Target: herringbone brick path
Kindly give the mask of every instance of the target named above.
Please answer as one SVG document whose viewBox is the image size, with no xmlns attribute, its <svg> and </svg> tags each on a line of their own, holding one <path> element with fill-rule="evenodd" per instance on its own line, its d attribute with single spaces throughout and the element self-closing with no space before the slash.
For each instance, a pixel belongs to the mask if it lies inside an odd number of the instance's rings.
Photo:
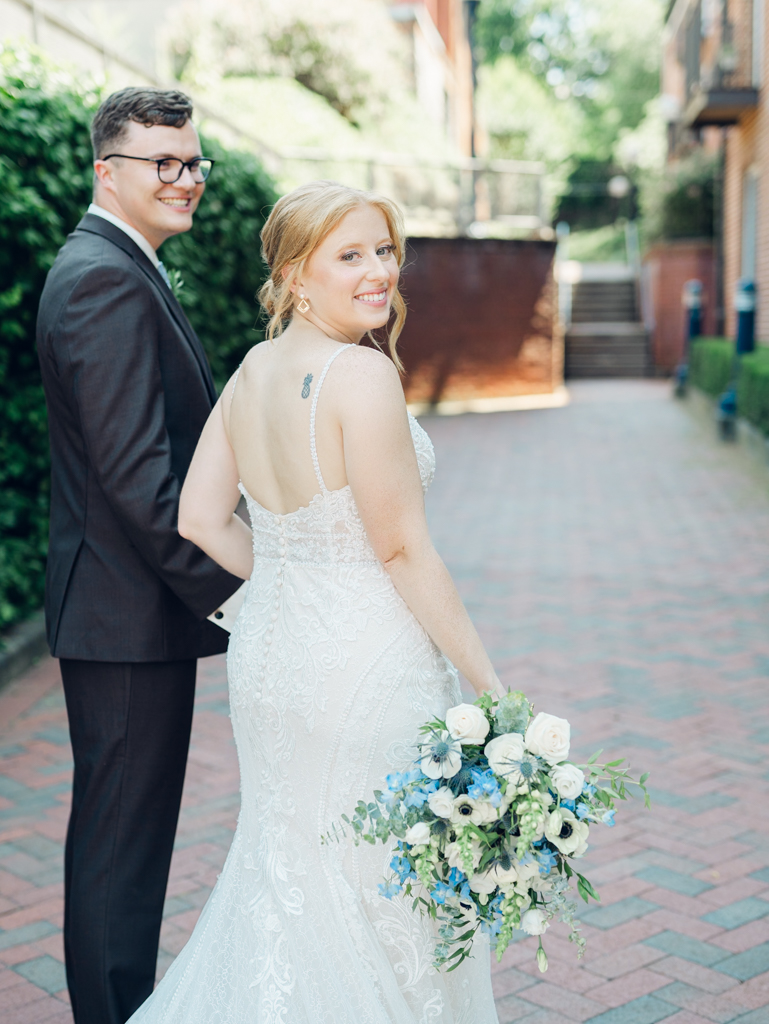
<svg viewBox="0 0 769 1024">
<path fill-rule="evenodd" d="M 506 682 L 525 689 L 540 708 L 572 720 L 574 756 L 586 757 L 601 745 L 607 757 L 625 753 L 638 770 L 652 770 L 653 810 L 623 806 L 614 830 L 595 828 L 584 869 L 602 892 L 602 903 L 582 913 L 589 951 L 579 964 L 563 932 L 554 927 L 545 937 L 551 968 L 541 976 L 533 960 L 533 940 L 516 942 L 493 972 L 501 1023 L 592 1024 L 769 1024 L 769 700 L 769 477 L 746 461 L 737 449 L 718 446 L 710 427 L 670 400 L 668 387 L 648 381 L 574 385 L 572 405 L 562 410 L 426 420 L 438 453 L 438 475 L 428 502 L 433 533 Z M 61 959 L 61 846 L 68 812 L 70 766 L 66 722 L 55 663 L 47 661 L 0 696 L 0 1018 L 7 1024 L 69 1021 Z M 161 973 L 186 939 L 224 859 L 238 808 L 237 773 L 228 720 L 222 659 L 201 664 L 193 742 L 162 938 Z"/>
</svg>

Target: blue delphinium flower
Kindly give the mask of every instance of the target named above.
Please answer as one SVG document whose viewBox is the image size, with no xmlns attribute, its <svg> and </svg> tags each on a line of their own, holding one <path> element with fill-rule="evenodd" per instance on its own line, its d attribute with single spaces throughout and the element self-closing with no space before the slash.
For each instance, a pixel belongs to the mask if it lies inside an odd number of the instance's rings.
<svg viewBox="0 0 769 1024">
<path fill-rule="evenodd" d="M 409 862 L 406 858 L 395 855 L 390 862 L 390 868 L 398 875 L 401 884 L 410 879 L 416 877 Z"/>
<path fill-rule="evenodd" d="M 466 881 L 466 875 L 458 868 L 454 867 L 450 871 L 448 876 L 450 885 L 455 887 L 460 886 Z"/>
<path fill-rule="evenodd" d="M 583 794 L 590 798 L 594 796 L 597 790 L 595 786 L 591 784 L 585 784 L 583 790 Z"/>
<path fill-rule="evenodd" d="M 602 816 L 601 821 L 610 827 L 613 827 L 615 823 L 614 818 L 616 812 L 613 808 L 612 810 L 607 810 Z"/>
<path fill-rule="evenodd" d="M 453 891 L 452 887 L 443 882 L 437 882 L 435 888 L 431 891 L 431 895 L 435 902 L 442 905 L 448 896 L 453 895 Z"/>
<path fill-rule="evenodd" d="M 424 784 L 406 794 L 403 801 L 406 807 L 411 808 L 421 808 L 427 800 L 431 794 L 439 788 L 439 784 L 437 780 L 431 781 L 425 779 Z"/>
<path fill-rule="evenodd" d="M 391 899 L 402 891 L 399 884 L 392 882 L 387 882 L 385 883 L 380 883 L 378 887 L 380 895 L 388 899 Z"/>
<path fill-rule="evenodd" d="M 590 807 L 583 802 L 579 802 L 576 806 L 575 812 L 578 819 L 583 821 L 590 813 Z"/>
<path fill-rule="evenodd" d="M 386 784 L 391 793 L 395 793 L 400 792 L 404 787 L 406 783 L 406 778 L 404 773 L 396 772 L 394 773 L 389 773 L 386 777 Z"/>
<path fill-rule="evenodd" d="M 548 847 L 543 846 L 537 850 L 535 857 L 539 865 L 540 874 L 545 875 L 549 874 L 551 870 L 555 867 L 557 861 L 556 854 Z"/>
<path fill-rule="evenodd" d="M 502 926 L 502 918 L 496 914 L 490 922 L 481 918 L 480 925 L 480 929 L 482 933 L 491 937 L 494 938 L 499 934 Z"/>
<path fill-rule="evenodd" d="M 490 768 L 482 772 L 474 768 L 471 772 L 473 783 L 468 789 L 468 794 L 473 800 L 478 800 L 486 796 L 494 807 L 498 807 L 501 803 L 502 795 L 496 777 Z"/>
<path fill-rule="evenodd" d="M 565 808 L 569 810 L 573 813 L 575 813 L 575 801 L 573 800 L 561 799 L 560 805 Z"/>
</svg>

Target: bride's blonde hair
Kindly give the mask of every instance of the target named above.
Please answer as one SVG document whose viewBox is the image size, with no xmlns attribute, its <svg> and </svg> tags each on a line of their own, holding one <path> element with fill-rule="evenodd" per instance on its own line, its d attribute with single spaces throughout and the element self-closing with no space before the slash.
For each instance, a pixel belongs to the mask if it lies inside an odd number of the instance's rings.
<svg viewBox="0 0 769 1024">
<path fill-rule="evenodd" d="M 261 232 L 263 256 L 270 269 L 270 276 L 258 293 L 258 298 L 270 318 L 266 335 L 270 341 L 280 336 L 290 321 L 294 307 L 294 295 L 290 290 L 291 285 L 300 278 L 307 260 L 326 237 L 339 223 L 347 213 L 360 206 L 368 205 L 380 210 L 386 221 L 399 267 L 403 264 L 405 249 L 405 235 L 402 214 L 392 201 L 377 193 L 353 188 L 331 181 L 315 181 L 299 187 L 280 198 L 273 208 Z M 397 287 L 391 302 L 396 316 L 388 335 L 388 346 L 391 357 L 400 372 L 404 369 L 396 351 L 396 344 L 406 317 L 406 305 Z M 381 348 L 373 335 L 369 332 L 370 339 Z"/>
</svg>

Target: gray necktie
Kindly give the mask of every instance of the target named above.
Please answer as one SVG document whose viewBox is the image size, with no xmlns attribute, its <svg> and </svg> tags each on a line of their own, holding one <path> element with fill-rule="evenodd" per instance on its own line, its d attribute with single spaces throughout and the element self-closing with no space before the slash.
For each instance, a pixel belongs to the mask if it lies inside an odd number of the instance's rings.
<svg viewBox="0 0 769 1024">
<path fill-rule="evenodd" d="M 172 288 L 171 281 L 165 267 L 162 262 L 159 262 L 157 268 L 160 275 L 170 290 Z"/>
</svg>

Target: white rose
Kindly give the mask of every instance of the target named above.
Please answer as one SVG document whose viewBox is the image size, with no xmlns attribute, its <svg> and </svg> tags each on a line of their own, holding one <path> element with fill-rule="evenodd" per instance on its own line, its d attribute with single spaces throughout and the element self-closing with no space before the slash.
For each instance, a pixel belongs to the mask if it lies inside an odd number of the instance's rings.
<svg viewBox="0 0 769 1024">
<path fill-rule="evenodd" d="M 484 799 L 477 802 L 475 812 L 471 819 L 473 823 L 482 826 L 498 820 L 498 810 L 488 800 Z"/>
<path fill-rule="evenodd" d="M 570 724 L 565 720 L 545 713 L 539 712 L 527 728 L 525 736 L 525 746 L 533 754 L 542 758 L 552 765 L 564 760 L 568 757 L 570 745 Z"/>
<path fill-rule="evenodd" d="M 463 703 L 448 710 L 445 717 L 446 726 L 452 738 L 460 741 L 462 745 L 475 744 L 481 744 L 487 735 L 490 727 L 485 713 L 477 706 Z"/>
<path fill-rule="evenodd" d="M 585 777 L 583 771 L 573 764 L 568 763 L 554 767 L 549 776 L 557 793 L 563 799 L 574 800 L 582 793 L 585 782 Z"/>
<path fill-rule="evenodd" d="M 458 842 L 450 842 L 445 849 L 445 857 L 450 868 L 456 868 L 464 873 L 465 870 L 464 863 L 461 854 Z M 477 867 L 480 862 L 482 854 L 481 844 L 478 840 L 471 840 L 471 852 L 473 868 Z"/>
<path fill-rule="evenodd" d="M 517 869 L 519 887 L 528 890 L 529 887 L 535 888 L 535 880 L 540 877 L 539 872 L 539 865 L 535 862 L 531 862 L 526 864 L 518 864 Z"/>
<path fill-rule="evenodd" d="M 551 842 L 566 856 L 581 857 L 587 849 L 587 842 L 589 831 L 589 827 L 586 823 L 579 821 L 573 813 L 564 807 L 559 807 L 549 815 L 545 824 L 545 836 Z"/>
<path fill-rule="evenodd" d="M 549 875 L 539 875 L 529 882 L 529 887 L 539 893 L 547 893 L 553 890 L 555 880 Z"/>
<path fill-rule="evenodd" d="M 454 796 L 452 792 L 449 788 L 444 786 L 439 789 L 428 797 L 428 805 L 430 809 L 436 816 L 444 818 L 450 818 L 454 808 Z"/>
<path fill-rule="evenodd" d="M 496 877 L 493 871 L 485 871 L 479 874 L 474 874 L 469 880 L 470 889 L 475 892 L 484 895 L 491 895 L 496 891 L 498 884 Z"/>
<path fill-rule="evenodd" d="M 412 846 L 427 845 L 430 839 L 430 828 L 428 824 L 420 821 L 408 829 L 404 838 L 406 843 Z"/>
<path fill-rule="evenodd" d="M 524 755 L 524 741 L 522 735 L 515 733 L 508 733 L 497 737 L 485 745 L 484 753 L 493 772 L 503 777 L 513 770 L 512 763 L 519 762 Z"/>
<path fill-rule="evenodd" d="M 519 874 L 518 870 L 519 866 L 517 863 L 511 863 L 510 867 L 505 869 L 499 864 L 495 864 L 485 873 L 495 880 L 498 887 L 505 892 L 509 892 L 519 882 Z"/>
<path fill-rule="evenodd" d="M 528 934 L 534 936 L 543 935 L 549 926 L 548 922 L 543 911 L 537 908 L 528 909 L 523 915 L 522 914 L 520 928 Z"/>
</svg>

